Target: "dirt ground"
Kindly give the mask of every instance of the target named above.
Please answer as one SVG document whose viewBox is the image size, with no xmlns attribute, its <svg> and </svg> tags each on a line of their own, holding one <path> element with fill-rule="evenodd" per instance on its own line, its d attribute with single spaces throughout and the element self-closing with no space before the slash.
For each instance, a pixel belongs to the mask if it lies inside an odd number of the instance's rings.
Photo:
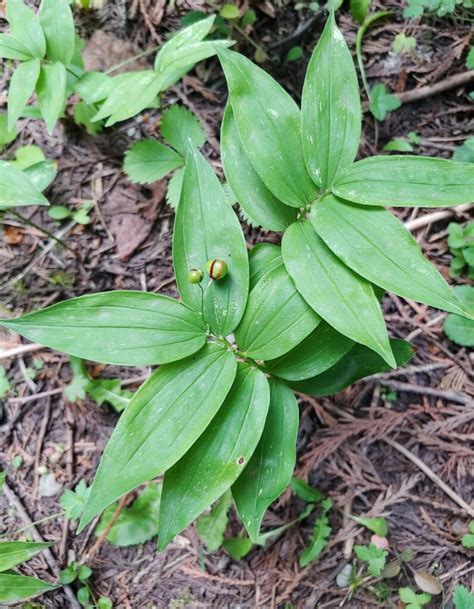
<svg viewBox="0 0 474 609">
<path fill-rule="evenodd" d="M 331 541 L 319 560 L 301 570 L 297 559 L 311 532 L 314 518 L 294 527 L 266 547 L 255 549 L 242 561 L 233 560 L 223 551 L 207 554 L 192 527 L 183 532 L 162 555 L 156 555 L 155 542 L 124 549 L 103 543 L 94 558 L 92 584 L 97 595 L 109 595 L 118 609 L 249 608 L 397 607 L 396 589 L 413 583 L 414 570 L 428 571 L 443 580 L 446 600 L 456 583 L 474 585 L 473 555 L 458 542 L 471 520 L 465 509 L 442 492 L 439 479 L 471 506 L 473 501 L 474 427 L 472 354 L 449 341 L 441 330 L 445 314 L 391 295 L 385 297 L 384 309 L 391 336 L 411 340 L 417 353 L 407 368 L 364 381 L 331 398 L 299 399 L 301 410 L 297 473 L 333 498 Z M 54 246 L 44 234 L 10 216 L 4 218 L 0 244 L 0 305 L 4 316 L 16 315 L 85 293 L 116 289 L 137 289 L 176 295 L 171 262 L 172 210 L 164 203 L 165 181 L 145 188 L 128 183 L 122 171 L 123 152 L 132 141 L 155 134 L 160 112 L 152 111 L 91 138 L 68 119 L 61 121 L 50 137 L 41 121 L 21 120 L 21 135 L 2 155 L 9 159 L 18 146 L 34 142 L 59 163 L 59 175 L 47 194 L 52 203 L 79 207 L 84 200 L 94 200 L 90 225 L 55 224 L 43 209 L 25 208 L 25 216 L 54 232 L 60 232 L 69 249 Z M 58 497 L 38 497 L 39 466 L 45 465 L 65 490 L 84 480 L 89 484 L 118 414 L 89 400 L 70 405 L 61 393 L 71 376 L 67 356 L 43 349 L 2 360 L 14 390 L 0 405 L 0 467 L 7 471 L 9 493 L 0 496 L 0 534 L 58 512 Z M 373 2 L 374 9 L 391 9 L 395 14 L 368 31 L 363 47 L 369 82 L 382 82 L 398 93 L 439 82 L 466 71 L 464 64 L 473 22 L 450 18 L 403 21 L 399 2 Z M 180 17 L 192 10 L 213 11 L 212 3 L 153 0 L 120 0 L 78 17 L 80 34 L 88 39 L 87 60 L 90 67 L 103 68 L 158 44 L 180 25 Z M 451 158 L 454 148 L 474 133 L 473 104 L 467 99 L 468 86 L 459 86 L 403 106 L 375 128 L 372 116 L 365 114 L 361 157 L 380 152 L 386 142 L 414 130 L 423 139 L 415 151 L 420 154 Z M 250 2 L 259 18 L 247 35 L 265 49 L 269 58 L 263 65 L 299 100 L 306 63 L 323 27 L 324 15 L 295 10 L 293 2 Z M 349 513 L 388 517 L 391 548 L 414 550 L 414 558 L 396 580 L 388 580 L 388 599 L 377 598 L 377 580 L 369 579 L 351 599 L 336 583 L 336 575 L 349 560 L 353 543 L 368 543 L 368 533 L 347 517 Z M 225 81 L 215 58 L 203 63 L 165 94 L 164 104 L 182 103 L 196 113 L 205 126 L 209 138 L 204 151 L 219 172 L 219 127 L 226 96 Z M 43 539 L 58 542 L 51 548 L 55 566 L 63 567 L 72 556 L 80 560 L 96 541 L 91 527 L 78 537 L 61 517 L 37 525 Z M 450 257 L 446 239 L 448 218 L 414 230 L 416 238 L 447 279 Z M 266 515 L 264 530 L 293 520 L 301 512 L 302 502 L 287 491 Z M 417 37 L 415 53 L 395 56 L 390 50 L 394 35 L 400 32 Z M 140 378 L 149 370 L 95 366 L 92 371 L 105 377 Z M 41 554 L 22 567 L 22 573 L 51 579 L 54 572 Z M 39 607 L 65 609 L 71 606 L 62 589 L 42 597 Z M 337 19 L 353 49 L 357 26 L 344 8 Z M 247 242 L 278 241 L 278 235 L 246 227 Z M 13 349 L 23 343 L 17 335 L 1 333 L 0 348 Z M 304 57 L 290 64 L 284 61 L 285 53 L 297 43 L 304 48 Z M 254 48 L 238 31 L 232 32 L 241 52 L 253 57 Z M 399 211 L 404 222 L 423 217 L 427 210 Z M 32 381 L 27 372 L 36 358 L 45 364 Z M 5 105 L 9 68 L 1 76 L 0 96 Z M 436 596 L 428 607 L 453 607 Z M 229 531 L 236 535 L 241 529 L 232 517 Z M 387 401 L 387 388 L 396 391 L 396 399 Z M 427 474 L 426 467 L 439 478 L 435 483 Z M 301 33 L 302 22 L 310 25 Z"/>
</svg>

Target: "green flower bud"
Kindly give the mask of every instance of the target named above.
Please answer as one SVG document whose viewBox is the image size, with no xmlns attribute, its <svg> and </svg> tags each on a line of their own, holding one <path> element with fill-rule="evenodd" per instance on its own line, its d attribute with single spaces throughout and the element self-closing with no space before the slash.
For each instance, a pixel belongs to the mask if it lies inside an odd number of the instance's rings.
<svg viewBox="0 0 474 609">
<path fill-rule="evenodd" d="M 199 269 L 194 268 L 189 270 L 188 275 L 188 281 L 192 284 L 200 284 L 204 276 L 203 272 Z"/>
<path fill-rule="evenodd" d="M 209 260 L 206 264 L 206 270 L 210 277 L 214 280 L 219 280 L 223 278 L 227 274 L 228 270 L 228 265 L 224 260 L 220 259 Z"/>
</svg>

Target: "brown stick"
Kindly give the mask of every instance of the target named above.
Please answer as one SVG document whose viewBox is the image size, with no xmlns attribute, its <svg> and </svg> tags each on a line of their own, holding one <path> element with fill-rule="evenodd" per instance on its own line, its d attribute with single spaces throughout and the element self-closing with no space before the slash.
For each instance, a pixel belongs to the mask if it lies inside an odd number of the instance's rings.
<svg viewBox="0 0 474 609">
<path fill-rule="evenodd" d="M 396 381 L 390 380 L 376 379 L 385 386 L 401 391 L 408 392 L 437 397 L 450 401 L 466 405 L 474 405 L 474 401 L 468 397 L 451 390 L 440 390 L 429 387 Z"/>
<path fill-rule="evenodd" d="M 453 75 L 441 81 L 412 89 L 408 91 L 396 94 L 393 95 L 403 104 L 419 101 L 457 87 L 469 84 L 474 81 L 474 70 L 470 70 L 468 71 Z M 369 110 L 369 105 L 367 102 L 363 104 L 364 113 Z"/>
<path fill-rule="evenodd" d="M 93 559 L 93 558 L 100 548 L 115 523 L 127 501 L 130 494 L 126 494 L 120 499 L 118 504 L 111 519 L 108 524 L 106 528 L 87 554 L 85 560 L 83 561 L 88 562 Z"/>
<path fill-rule="evenodd" d="M 462 213 L 470 211 L 473 206 L 471 203 L 461 205 L 444 210 L 429 213 L 404 223 L 404 226 L 409 230 L 414 230 L 435 222 L 455 216 Z"/>
<path fill-rule="evenodd" d="M 468 513 L 470 517 L 474 517 L 474 509 L 438 477 L 425 463 L 403 446 L 397 442 L 384 436 L 383 441 L 394 448 L 402 454 L 418 467 L 428 477 L 447 495 L 456 503 Z"/>
<path fill-rule="evenodd" d="M 17 513 L 21 519 L 29 528 L 30 534 L 33 540 L 37 542 L 44 542 L 44 540 L 35 526 L 20 500 L 5 480 L 3 487 L 3 491 L 9 503 L 15 507 Z M 48 547 L 43 552 L 46 561 L 56 577 L 58 577 L 60 570 L 55 558 Z M 72 589 L 69 585 L 63 585 L 62 587 L 69 601 L 69 605 L 71 609 L 82 609 Z"/>
</svg>

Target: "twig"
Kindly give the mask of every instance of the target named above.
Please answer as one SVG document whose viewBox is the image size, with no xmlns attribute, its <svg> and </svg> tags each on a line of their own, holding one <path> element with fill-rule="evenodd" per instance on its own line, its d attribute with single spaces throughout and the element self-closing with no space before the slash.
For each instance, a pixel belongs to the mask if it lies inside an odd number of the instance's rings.
<svg viewBox="0 0 474 609">
<path fill-rule="evenodd" d="M 34 501 L 36 501 L 38 488 L 39 478 L 39 466 L 44 439 L 47 429 L 51 412 L 51 407 L 50 398 L 48 397 L 46 401 L 46 405 L 40 429 L 38 433 L 37 442 L 35 451 L 34 476 L 32 491 L 32 497 Z"/>
<path fill-rule="evenodd" d="M 390 438 L 384 437 L 383 441 L 397 450 L 412 462 L 447 495 L 458 505 L 464 509 L 468 513 L 470 517 L 474 517 L 474 508 L 472 507 L 454 491 L 439 478 L 425 463 L 403 446 Z"/>
<path fill-rule="evenodd" d="M 400 391 L 432 396 L 433 397 L 438 397 L 450 401 L 466 405 L 474 405 L 474 400 L 457 392 L 450 390 L 440 390 L 429 387 L 396 381 L 391 380 L 377 379 L 379 383 L 382 383 L 383 385 Z"/>
<path fill-rule="evenodd" d="M 469 71 L 456 74 L 436 83 L 423 86 L 401 93 L 394 93 L 393 95 L 403 104 L 419 101 L 457 87 L 469 84 L 474 81 L 474 70 L 469 70 Z M 366 112 L 369 110 L 369 105 L 366 101 L 363 105 L 363 111 Z"/>
<path fill-rule="evenodd" d="M 274 49 L 279 47 L 284 46 L 295 41 L 300 38 L 303 34 L 307 32 L 318 19 L 322 13 L 324 9 L 320 9 L 314 13 L 314 15 L 305 22 L 299 24 L 295 31 L 289 35 L 283 38 L 278 39 L 277 41 L 267 46 L 270 49 Z"/>
<path fill-rule="evenodd" d="M 472 203 L 460 205 L 446 210 L 433 212 L 410 221 L 405 222 L 404 225 L 408 230 L 414 230 L 435 222 L 448 218 L 455 215 L 470 211 L 473 207 Z"/>
<path fill-rule="evenodd" d="M 3 487 L 3 491 L 9 503 L 14 506 L 19 517 L 28 525 L 32 539 L 37 542 L 44 542 L 44 540 L 37 529 L 21 502 L 9 485 L 7 481 L 5 481 Z M 60 570 L 55 558 L 49 548 L 43 549 L 43 554 L 46 561 L 56 577 L 59 577 Z M 69 585 L 63 585 L 63 589 L 67 597 L 68 597 L 70 609 L 82 609 L 73 591 Z"/>
<path fill-rule="evenodd" d="M 91 561 L 100 548 L 115 523 L 127 501 L 129 497 L 129 494 L 122 496 L 107 526 L 101 535 L 86 555 L 85 562 Z"/>
<path fill-rule="evenodd" d="M 0 350 L 0 360 L 6 359 L 33 352 L 46 348 L 44 346 L 36 343 L 31 344 L 23 344 L 8 350 Z"/>
</svg>

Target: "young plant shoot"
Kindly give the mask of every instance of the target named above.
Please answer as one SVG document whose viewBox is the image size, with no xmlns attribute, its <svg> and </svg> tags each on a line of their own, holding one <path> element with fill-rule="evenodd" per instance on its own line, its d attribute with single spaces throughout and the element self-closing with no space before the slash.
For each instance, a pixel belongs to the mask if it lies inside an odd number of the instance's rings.
<svg viewBox="0 0 474 609">
<path fill-rule="evenodd" d="M 0 324 L 37 342 L 81 358 L 109 364 L 160 365 L 127 404 L 103 454 L 82 516 L 79 531 L 120 496 L 164 474 L 157 543 L 160 550 L 230 488 L 250 539 L 257 542 L 264 511 L 288 487 L 295 464 L 298 406 L 293 390 L 317 396 L 337 392 L 359 378 L 407 363 L 414 351 L 408 342 L 388 338 L 379 302 L 385 290 L 461 315 L 471 316 L 433 266 L 423 256 L 415 240 L 385 206 L 453 206 L 471 201 L 474 184 L 474 165 L 417 157 L 377 157 L 353 163 L 359 146 L 361 115 L 357 78 L 349 50 L 331 15 L 307 70 L 301 112 L 289 95 L 269 76 L 245 57 L 220 47 L 218 51 L 231 93 L 222 128 L 222 155 L 226 178 L 248 218 L 257 225 L 284 233 L 281 246 L 260 243 L 248 254 L 241 226 L 214 171 L 189 139 L 171 143 L 186 159 L 173 236 L 173 264 L 181 301 L 153 293 L 120 291 L 81 296 Z"/>
</svg>

